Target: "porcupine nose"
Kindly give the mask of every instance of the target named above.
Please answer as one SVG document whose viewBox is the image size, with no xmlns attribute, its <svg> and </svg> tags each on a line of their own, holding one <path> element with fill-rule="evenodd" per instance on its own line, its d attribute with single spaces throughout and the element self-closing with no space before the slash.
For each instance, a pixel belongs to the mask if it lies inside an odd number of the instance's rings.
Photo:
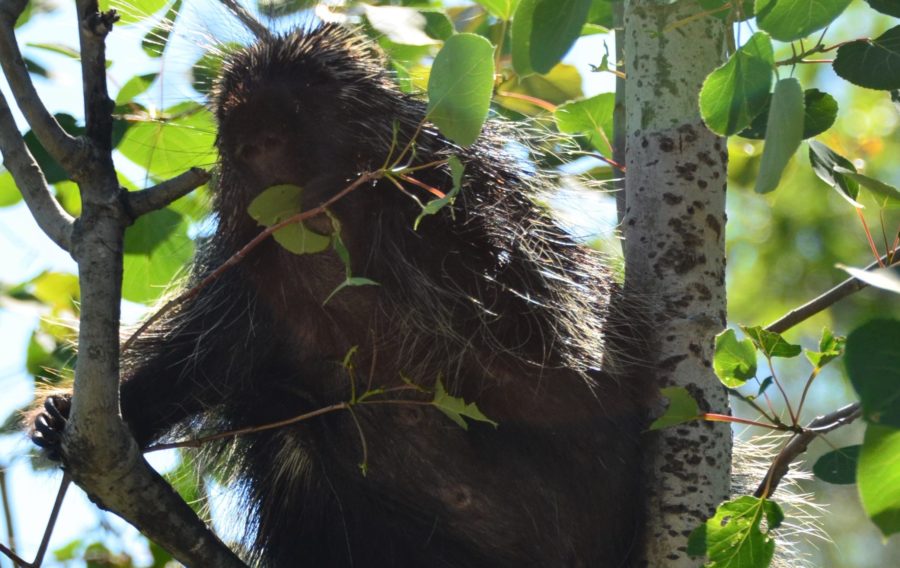
<svg viewBox="0 0 900 568">
<path fill-rule="evenodd" d="M 279 133 L 264 132 L 247 140 L 237 148 L 237 156 L 239 160 L 249 166 L 257 180 L 262 181 L 264 187 L 280 183 L 297 183 L 298 172 L 294 171 L 297 166 L 295 156 L 291 156 L 289 143 L 287 137 Z"/>
</svg>

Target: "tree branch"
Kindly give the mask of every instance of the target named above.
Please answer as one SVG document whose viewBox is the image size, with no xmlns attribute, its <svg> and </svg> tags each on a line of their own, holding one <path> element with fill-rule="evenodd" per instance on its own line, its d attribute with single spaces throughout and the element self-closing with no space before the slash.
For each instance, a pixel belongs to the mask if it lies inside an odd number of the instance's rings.
<svg viewBox="0 0 900 568">
<path fill-rule="evenodd" d="M 5 98 L 0 93 L 0 153 L 2 153 L 4 166 L 10 171 L 20 191 L 27 206 L 43 232 L 61 248 L 67 252 L 70 248 L 70 241 L 74 219 L 66 213 L 51 194 L 45 178 L 23 140 Z"/>
<path fill-rule="evenodd" d="M 16 102 L 41 144 L 66 170 L 75 180 L 79 175 L 79 169 L 85 150 L 85 145 L 65 131 L 42 103 L 35 89 L 18 47 L 14 31 L 15 22 L 27 3 L 27 0 L 11 0 L 0 3 L 0 63 Z"/>
<path fill-rule="evenodd" d="M 135 218 L 145 214 L 165 207 L 179 198 L 184 196 L 205 183 L 210 179 L 210 173 L 197 167 L 192 169 L 176 177 L 144 190 L 128 193 L 126 197 L 130 214 Z"/>
<path fill-rule="evenodd" d="M 803 432 L 793 437 L 778 454 L 769 469 L 765 477 L 753 495 L 759 498 L 768 498 L 774 493 L 780 482 L 789 470 L 790 464 L 806 451 L 811 442 L 821 435 L 847 424 L 851 423 L 861 415 L 861 406 L 859 402 L 846 406 L 826 415 L 818 417 L 809 423 Z"/>
<path fill-rule="evenodd" d="M 86 132 L 87 137 L 96 147 L 104 157 L 112 148 L 111 142 L 113 101 L 109 98 L 106 81 L 105 37 L 111 32 L 113 24 L 120 18 L 114 9 L 103 13 L 99 12 L 97 0 L 76 0 L 79 23 L 79 33 Z"/>
<path fill-rule="evenodd" d="M 766 330 L 778 333 L 782 333 L 833 305 L 842 299 L 868 286 L 868 284 L 854 277 L 851 277 L 818 297 L 797 308 L 792 310 L 766 327 Z M 873 270 L 895 258 L 900 249 L 895 249 L 866 267 L 866 270 Z M 890 266 L 900 264 L 896 262 Z"/>
<path fill-rule="evenodd" d="M 255 36 L 259 40 L 269 39 L 272 35 L 267 28 L 257 20 L 243 7 L 234 0 L 219 0 L 221 4 L 239 19 L 243 25 L 249 29 Z"/>
</svg>

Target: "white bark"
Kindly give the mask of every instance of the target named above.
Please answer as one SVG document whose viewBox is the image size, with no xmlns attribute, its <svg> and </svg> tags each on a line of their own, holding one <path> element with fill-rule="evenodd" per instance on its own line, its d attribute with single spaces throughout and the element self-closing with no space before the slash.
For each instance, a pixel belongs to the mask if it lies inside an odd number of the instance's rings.
<svg viewBox="0 0 900 568">
<path fill-rule="evenodd" d="M 728 413 L 728 397 L 712 372 L 714 337 L 726 324 L 724 231 L 727 149 L 725 140 L 706 130 L 699 116 L 698 95 L 704 77 L 724 60 L 725 23 L 712 17 L 692 18 L 703 9 L 692 0 L 670 4 L 649 0 L 627 0 L 625 10 L 627 203 L 624 223 L 626 266 L 626 290 L 648 306 L 649 345 L 655 359 L 653 368 L 659 387 L 684 386 L 700 402 L 701 411 Z M 731 433 L 728 424 L 703 422 L 668 429 L 653 435 L 647 455 L 648 503 L 644 562 L 649 566 L 694 567 L 701 561 L 686 555 L 687 538 L 691 531 L 712 514 L 716 506 L 730 496 Z"/>
</svg>

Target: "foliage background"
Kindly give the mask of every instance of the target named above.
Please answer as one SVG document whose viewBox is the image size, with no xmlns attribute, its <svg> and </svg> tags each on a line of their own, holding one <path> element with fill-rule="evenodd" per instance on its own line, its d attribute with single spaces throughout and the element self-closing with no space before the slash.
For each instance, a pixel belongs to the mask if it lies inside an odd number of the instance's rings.
<svg viewBox="0 0 900 568">
<path fill-rule="evenodd" d="M 729 321 L 761 326 L 846 278 L 835 263 L 861 267 L 872 258 L 853 209 L 813 175 L 802 149 L 791 163 L 778 191 L 761 197 L 752 190 L 763 145 L 734 136 L 730 140 L 728 253 Z M 71 273 L 74 265 L 39 232 L 23 204 L 17 201 L 7 173 L 0 176 L 0 420 L 7 419 L 0 441 L 0 463 L 12 501 L 13 527 L 21 552 L 29 558 L 37 545 L 60 475 L 39 469 L 29 458 L 30 446 L 13 428 L 16 410 L 30 403 L 36 376 L 54 378 L 46 369 L 65 369 L 72 330 L 65 324 L 77 314 L 77 283 Z M 216 4 L 203 0 L 183 5 L 179 28 L 162 58 L 150 58 L 138 44 L 154 25 L 146 22 L 115 30 L 109 51 L 113 92 L 137 75 L 160 74 L 138 98 L 122 102 L 120 114 L 152 117 L 154 111 L 201 100 L 191 81 L 202 88 L 209 78 L 189 74 L 193 64 L 215 40 L 246 42 L 249 36 Z M 848 86 L 825 65 L 801 65 L 796 70 L 805 86 L 829 91 L 841 105 L 836 125 L 817 138 L 856 162 L 867 174 L 900 186 L 900 112 L 885 93 Z M 202 190 L 131 231 L 132 245 L 126 269 L 126 319 L 136 320 L 190 255 L 193 239 L 209 230 Z M 809 480 L 802 486 L 829 508 L 820 516 L 829 541 L 814 538 L 799 545 L 814 567 L 880 567 L 896 565 L 900 544 L 896 537 L 886 544 L 861 511 L 854 486 L 835 486 Z M 59 565 L 120 566 L 163 566 L 168 559 L 122 522 L 101 514 L 73 489 L 63 510 L 63 517 L 51 547 Z M 154 120 L 133 124 L 116 162 L 134 186 L 175 174 L 192 165 L 209 166 L 212 125 L 202 114 L 191 114 L 163 136 Z M 20 41 L 27 57 L 47 72 L 37 84 L 51 110 L 81 117 L 78 63 L 59 46 L 77 46 L 71 5 L 39 2 L 30 20 L 21 27 Z M 604 40 L 612 53 L 612 34 L 581 39 L 566 62 L 575 66 L 558 68 L 546 84 L 528 86 L 556 104 L 576 96 L 612 91 L 612 75 L 592 73 L 588 64 L 600 64 Z M 887 292 L 869 289 L 854 296 L 788 334 L 790 340 L 812 348 L 824 325 L 842 334 L 876 315 L 900 315 L 897 299 Z M 552 201 L 573 223 L 574 231 L 611 234 L 609 219 L 614 207 L 611 196 L 575 192 Z M 154 465 L 170 472 L 199 505 L 209 503 L 213 520 L 227 534 L 227 500 L 214 482 L 198 483 L 174 454 L 155 459 Z M 874 12 L 862 0 L 856 0 L 828 32 L 826 43 L 882 34 L 893 21 Z M 834 366 L 820 378 L 811 394 L 804 421 L 854 400 L 840 366 Z M 302 0 L 261 0 L 263 11 L 281 10 L 289 14 L 272 25 L 287 27 L 307 19 Z M 419 83 L 421 70 L 412 63 L 428 50 L 385 44 L 393 57 L 411 62 L 396 68 L 400 77 Z M 463 11 L 471 2 L 392 2 L 454 8 L 464 25 L 476 27 L 478 10 Z M 803 368 L 792 368 L 790 361 L 778 369 L 790 393 L 798 397 L 805 376 Z M 835 448 L 860 441 L 862 424 L 830 434 L 828 440 Z M 67 207 L 78 209 L 73 186 L 62 181 L 54 187 Z M 581 160 L 576 167 L 604 178 L 610 174 L 599 163 Z M 808 455 L 807 464 L 832 447 L 819 440 Z M 735 27 L 739 43 L 750 37 L 752 22 Z M 872 203 L 866 214 L 871 228 L 881 227 Z M 886 211 L 887 232 L 897 225 L 897 211 Z M 139 137 L 141 127 L 156 135 Z"/>
</svg>

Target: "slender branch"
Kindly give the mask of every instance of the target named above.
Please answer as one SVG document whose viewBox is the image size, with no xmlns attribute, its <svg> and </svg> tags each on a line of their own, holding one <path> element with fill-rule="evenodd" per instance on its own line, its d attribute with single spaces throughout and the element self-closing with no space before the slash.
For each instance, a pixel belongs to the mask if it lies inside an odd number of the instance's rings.
<svg viewBox="0 0 900 568">
<path fill-rule="evenodd" d="M 200 291 L 219 278 L 226 271 L 239 263 L 254 249 L 275 232 L 283 227 L 301 222 L 325 212 L 327 208 L 367 182 L 380 178 L 384 175 L 383 169 L 373 172 L 368 172 L 361 175 L 352 183 L 317 207 L 290 217 L 264 230 L 197 284 L 165 304 L 142 324 L 128 339 L 122 346 L 122 352 L 128 350 L 142 333 L 169 311 L 197 295 Z"/>
<path fill-rule="evenodd" d="M 0 501 L 2 501 L 3 512 L 7 535 L 7 541 L 11 552 L 15 553 L 16 544 L 15 533 L 13 525 L 13 519 L 12 510 L 7 487 L 6 471 L 4 466 L 0 466 Z"/>
<path fill-rule="evenodd" d="M 105 38 L 112 30 L 113 24 L 120 18 L 115 10 L 99 12 L 97 0 L 76 0 L 79 23 L 79 33 L 86 132 L 86 136 L 96 147 L 104 159 L 112 159 L 108 153 L 112 148 L 112 111 L 115 105 L 108 95 L 106 76 Z"/>
<path fill-rule="evenodd" d="M 41 566 L 45 554 L 47 550 L 52 533 L 58 518 L 59 513 L 71 480 L 68 473 L 64 472 L 57 495 L 38 550 L 33 565 L 37 567 Z"/>
<path fill-rule="evenodd" d="M 270 38 L 271 34 L 266 27 L 257 20 L 244 8 L 234 0 L 219 0 L 220 3 L 240 20 L 242 24 L 252 32 L 258 40 L 264 40 Z"/>
<path fill-rule="evenodd" d="M 287 419 L 258 426 L 254 426 L 210 435 L 194 439 L 170 443 L 156 444 L 144 450 L 144 454 L 159 451 L 178 448 L 198 448 L 207 443 L 223 439 L 275 429 L 290 425 L 339 410 L 345 410 L 350 408 L 350 404 L 346 402 L 341 402 Z"/>
<path fill-rule="evenodd" d="M 17 44 L 14 29 L 15 22 L 27 3 L 25 0 L 12 0 L 0 3 L 0 63 L 16 102 L 41 144 L 74 178 L 78 177 L 86 146 L 66 132 L 43 104 L 35 89 Z"/>
<path fill-rule="evenodd" d="M 857 402 L 841 408 L 827 415 L 818 417 L 809 423 L 803 431 L 792 438 L 778 454 L 767 472 L 766 476 L 757 489 L 754 495 L 759 498 L 769 498 L 777 488 L 780 482 L 789 470 L 789 466 L 800 455 L 805 452 L 810 444 L 817 436 L 824 434 L 844 425 L 851 423 L 861 416 L 861 405 Z"/>
<path fill-rule="evenodd" d="M 32 564 L 26 561 L 13 552 L 11 549 L 1 543 L 0 544 L 0 553 L 6 556 L 12 560 L 15 568 L 32 568 Z"/>
<path fill-rule="evenodd" d="M 766 330 L 778 333 L 782 333 L 829 307 L 844 298 L 868 286 L 865 282 L 851 277 L 818 297 L 797 308 L 792 310 L 766 327 Z M 894 259 L 893 267 L 898 264 L 894 256 L 900 251 L 900 247 L 895 249 L 867 266 L 865 270 L 871 270 L 883 265 L 890 260 Z"/>
<path fill-rule="evenodd" d="M 74 219 L 66 213 L 51 194 L 45 178 L 19 132 L 5 98 L 0 92 L 0 152 L 2 152 L 4 165 L 11 173 L 31 213 L 44 233 L 64 250 L 69 250 L 71 235 Z"/>
<path fill-rule="evenodd" d="M 205 170 L 198 168 L 193 168 L 188 171 L 176 177 L 149 188 L 126 194 L 129 212 L 136 218 L 147 213 L 163 208 L 179 198 L 184 196 L 205 183 L 210 179 L 210 174 Z"/>
</svg>

